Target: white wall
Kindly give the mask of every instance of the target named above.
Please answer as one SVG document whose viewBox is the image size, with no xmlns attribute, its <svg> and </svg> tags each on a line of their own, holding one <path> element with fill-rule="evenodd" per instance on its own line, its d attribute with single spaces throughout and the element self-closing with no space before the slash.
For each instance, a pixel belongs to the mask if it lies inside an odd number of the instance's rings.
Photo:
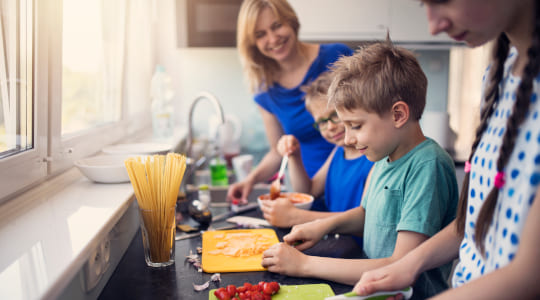
<svg viewBox="0 0 540 300">
<path fill-rule="evenodd" d="M 176 37 L 176 11 L 175 0 L 161 0 L 155 2 L 158 4 L 156 16 L 157 27 L 156 58 L 156 63 L 164 65 L 167 72 L 172 78 L 175 91 L 175 123 L 180 126 L 187 126 L 187 122 L 189 105 L 201 91 L 208 91 L 215 95 L 220 101 L 226 114 L 233 114 L 239 117 L 243 124 L 242 146 L 252 152 L 264 151 L 268 146 L 260 114 L 244 80 L 236 48 L 177 48 Z M 208 120 L 215 112 L 212 106 L 206 102 L 199 102 L 194 112 L 194 131 L 197 136 L 203 135 L 207 132 Z"/>
</svg>

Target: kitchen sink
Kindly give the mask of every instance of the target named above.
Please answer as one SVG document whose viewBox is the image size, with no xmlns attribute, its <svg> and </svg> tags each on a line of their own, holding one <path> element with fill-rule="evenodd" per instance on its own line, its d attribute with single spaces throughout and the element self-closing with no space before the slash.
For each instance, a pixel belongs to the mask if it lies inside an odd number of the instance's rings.
<svg viewBox="0 0 540 300">
<path fill-rule="evenodd" d="M 228 186 L 209 186 L 210 195 L 212 203 L 227 203 L 227 196 Z M 256 202 L 258 196 L 269 193 L 270 184 L 265 184 L 259 183 L 254 186 L 252 191 L 248 197 L 248 202 Z M 189 198 L 196 199 L 198 190 L 196 186 L 191 184 L 187 184 L 186 189 L 187 194 Z"/>
</svg>

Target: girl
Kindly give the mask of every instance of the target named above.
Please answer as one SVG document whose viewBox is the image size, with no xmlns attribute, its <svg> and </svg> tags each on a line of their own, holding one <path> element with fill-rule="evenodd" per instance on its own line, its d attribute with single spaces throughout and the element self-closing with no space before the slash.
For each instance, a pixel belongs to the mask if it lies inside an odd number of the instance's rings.
<svg viewBox="0 0 540 300">
<path fill-rule="evenodd" d="M 328 69 L 329 64 L 337 60 L 340 56 L 352 54 L 352 50 L 343 44 L 330 44 L 324 45 L 304 43 L 298 40 L 299 21 L 293 9 L 286 0 L 244 0 L 238 16 L 237 46 L 246 77 L 250 83 L 251 91 L 256 93 L 255 100 L 259 106 L 269 144 L 271 148 L 258 165 L 244 180 L 230 186 L 227 197 L 245 202 L 255 183 L 268 180 L 278 169 L 281 159 L 276 149 L 277 142 L 283 134 L 292 134 L 300 141 L 303 163 L 309 176 L 313 176 L 325 161 L 333 148 L 312 125 L 313 119 L 305 107 L 303 100 L 303 93 L 300 88 Z"/>
<path fill-rule="evenodd" d="M 463 186 L 457 218 L 442 231 L 396 262 L 385 267 L 364 273 L 353 290 L 363 296 L 379 290 L 392 290 L 411 285 L 419 273 L 450 261 L 460 255 L 452 279 L 453 288 L 436 297 L 442 299 L 530 299 L 540 297 L 540 287 L 536 282 L 540 265 L 540 236 L 537 231 L 540 225 L 540 103 L 538 99 L 540 62 L 540 0 L 509 1 L 505 0 L 465 0 L 425 1 L 431 34 L 445 32 L 456 40 L 465 42 L 471 46 L 482 45 L 496 38 L 492 62 L 484 79 L 481 123 L 477 131 L 469 159 L 465 166 L 466 175 Z"/>
</svg>

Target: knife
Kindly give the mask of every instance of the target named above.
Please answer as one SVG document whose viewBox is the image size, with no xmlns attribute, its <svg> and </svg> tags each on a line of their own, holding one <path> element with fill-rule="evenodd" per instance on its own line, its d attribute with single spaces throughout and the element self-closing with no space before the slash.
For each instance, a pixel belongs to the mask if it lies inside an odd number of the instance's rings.
<svg viewBox="0 0 540 300">
<path fill-rule="evenodd" d="M 413 291 L 412 287 L 408 287 L 402 290 L 388 291 L 384 291 L 378 292 L 365 296 L 360 296 L 353 292 L 352 291 L 347 293 L 334 296 L 325 298 L 325 300 L 383 300 L 389 297 L 394 296 L 401 294 L 404 296 L 404 299 L 409 299 L 412 297 Z"/>
<path fill-rule="evenodd" d="M 201 231 L 197 232 L 188 234 L 180 235 L 175 236 L 175 241 L 177 241 L 191 238 L 200 236 L 203 232 L 204 231 Z M 224 226 L 219 228 L 211 229 L 209 230 L 224 230 L 233 229 L 237 228 L 237 225 L 230 225 L 228 226 Z"/>
<path fill-rule="evenodd" d="M 212 222 L 215 222 L 220 221 L 233 216 L 240 213 L 255 209 L 258 207 L 258 203 L 251 203 L 243 206 L 241 206 L 236 210 L 232 210 L 228 212 L 215 216 L 212 218 Z"/>
</svg>

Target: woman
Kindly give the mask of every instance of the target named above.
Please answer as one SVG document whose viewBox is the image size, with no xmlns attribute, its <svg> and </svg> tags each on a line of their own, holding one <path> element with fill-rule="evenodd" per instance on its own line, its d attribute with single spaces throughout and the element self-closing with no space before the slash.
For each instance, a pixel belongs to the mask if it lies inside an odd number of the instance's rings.
<svg viewBox="0 0 540 300">
<path fill-rule="evenodd" d="M 302 160 L 309 176 L 313 176 L 325 161 L 333 148 L 332 144 L 328 143 L 312 125 L 314 121 L 303 101 L 304 92 L 299 88 L 314 79 L 342 55 L 351 55 L 353 50 L 342 44 L 330 44 L 324 45 L 305 43 L 298 40 L 299 22 L 295 12 L 286 0 L 245 0 L 242 4 L 238 19 L 237 44 L 244 72 L 262 116 L 270 149 L 255 169 L 242 181 L 231 185 L 228 192 L 228 199 L 236 199 L 243 203 L 247 202 L 247 197 L 255 183 L 267 181 L 278 169 L 281 159 L 276 149 L 277 142 L 283 134 L 291 134 L 297 138 L 301 146 Z"/>
</svg>

